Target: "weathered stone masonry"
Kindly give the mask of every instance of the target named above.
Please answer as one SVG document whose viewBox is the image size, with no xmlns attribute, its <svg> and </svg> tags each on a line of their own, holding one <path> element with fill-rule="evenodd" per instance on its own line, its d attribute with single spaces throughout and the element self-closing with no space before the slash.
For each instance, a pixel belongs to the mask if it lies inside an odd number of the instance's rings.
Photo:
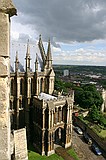
<svg viewBox="0 0 106 160">
<path fill-rule="evenodd" d="M 0 0 L 0 160 L 10 160 L 10 123 L 9 106 L 9 99 L 10 87 L 9 83 L 10 73 L 10 51 L 9 53 L 10 45 L 9 47 L 10 41 L 10 17 L 14 15 L 16 15 L 16 10 L 14 6 L 13 5 L 11 0 Z"/>
</svg>

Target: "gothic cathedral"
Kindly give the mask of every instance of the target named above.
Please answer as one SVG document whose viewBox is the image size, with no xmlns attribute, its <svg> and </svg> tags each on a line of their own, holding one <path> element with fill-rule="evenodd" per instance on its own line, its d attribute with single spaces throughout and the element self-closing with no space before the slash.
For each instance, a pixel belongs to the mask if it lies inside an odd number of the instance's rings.
<svg viewBox="0 0 106 160">
<path fill-rule="evenodd" d="M 47 53 L 45 53 L 41 37 L 40 35 L 38 45 L 38 49 L 36 54 L 35 67 L 35 71 L 33 72 L 31 71 L 30 64 L 31 57 L 30 56 L 30 46 L 28 40 L 25 62 L 26 60 L 26 64 L 25 71 L 21 71 L 19 68 L 19 64 L 18 53 L 16 53 L 15 68 L 15 72 L 10 73 L 10 102 L 11 124 L 11 131 L 26 127 L 27 133 L 28 143 L 30 140 L 41 155 L 50 155 L 55 152 L 55 148 L 57 144 L 62 146 L 66 148 L 71 146 L 72 138 L 72 113 L 74 98 L 74 91 L 69 95 L 59 95 L 54 92 L 54 87 L 55 75 L 52 64 L 53 58 L 52 60 L 51 47 L 50 41 L 49 39 Z"/>
</svg>

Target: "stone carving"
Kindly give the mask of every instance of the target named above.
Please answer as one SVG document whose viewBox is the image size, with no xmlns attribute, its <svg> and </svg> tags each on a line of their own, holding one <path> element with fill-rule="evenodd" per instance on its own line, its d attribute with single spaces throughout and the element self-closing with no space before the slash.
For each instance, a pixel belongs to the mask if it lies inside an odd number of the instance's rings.
<svg viewBox="0 0 106 160">
<path fill-rule="evenodd" d="M 0 12 L 2 12 L 8 14 L 9 14 L 10 17 L 16 15 L 17 15 L 17 11 L 12 2 L 12 0 L 0 0 Z"/>
<path fill-rule="evenodd" d="M 21 159 L 19 160 L 28 160 L 27 150 L 27 146 L 26 133 L 26 129 L 24 128 L 17 130 L 14 131 L 14 136 L 15 150 L 15 159 L 17 160 Z"/>
</svg>

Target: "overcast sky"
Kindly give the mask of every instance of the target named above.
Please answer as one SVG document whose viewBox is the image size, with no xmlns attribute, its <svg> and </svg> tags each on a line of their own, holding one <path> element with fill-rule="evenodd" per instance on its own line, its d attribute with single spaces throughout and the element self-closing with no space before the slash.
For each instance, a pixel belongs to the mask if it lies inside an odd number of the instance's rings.
<svg viewBox="0 0 106 160">
<path fill-rule="evenodd" d="M 11 56 L 12 62 L 14 59 L 14 55 L 15 49 L 19 50 L 19 54 L 22 62 L 22 57 L 25 57 L 26 47 L 25 43 L 27 42 L 27 39 L 30 39 L 31 47 L 31 55 L 33 60 L 36 54 L 35 45 L 38 39 L 40 33 L 44 42 L 47 42 L 49 38 L 51 39 L 54 64 L 66 64 L 89 65 L 106 65 L 106 0 L 13 0 L 14 3 L 18 11 L 18 16 L 13 16 L 11 24 L 12 47 Z"/>
</svg>

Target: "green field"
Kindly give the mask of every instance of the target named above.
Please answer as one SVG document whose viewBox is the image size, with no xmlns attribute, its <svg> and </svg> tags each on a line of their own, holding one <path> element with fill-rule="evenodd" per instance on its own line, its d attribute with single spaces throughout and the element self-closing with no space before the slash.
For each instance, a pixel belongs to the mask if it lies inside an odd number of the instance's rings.
<svg viewBox="0 0 106 160">
<path fill-rule="evenodd" d="M 105 139 L 106 137 L 106 130 L 102 130 L 99 134 L 99 136 Z"/>
<path fill-rule="evenodd" d="M 33 152 L 33 147 L 30 148 L 32 149 L 28 151 L 28 160 L 63 160 L 63 158 L 62 157 L 57 155 L 58 154 L 53 154 L 53 155 L 46 157 L 48 156 L 42 156 L 34 151 Z M 79 160 L 78 156 L 77 155 L 74 150 L 75 149 L 70 149 L 67 151 L 75 160 Z"/>
<path fill-rule="evenodd" d="M 42 156 L 35 152 L 31 151 L 28 153 L 28 160 L 62 160 L 64 159 L 56 154 L 54 154 L 48 157 L 46 156 Z"/>
<path fill-rule="evenodd" d="M 73 160 L 80 160 L 75 152 L 73 148 L 69 150 L 68 149 L 68 153 L 75 159 Z"/>
<path fill-rule="evenodd" d="M 53 155 L 46 157 L 48 156 L 42 156 L 39 154 L 33 151 L 30 151 L 29 149 L 28 154 L 28 160 L 62 160 L 64 159 L 56 154 L 53 154 Z"/>
</svg>

